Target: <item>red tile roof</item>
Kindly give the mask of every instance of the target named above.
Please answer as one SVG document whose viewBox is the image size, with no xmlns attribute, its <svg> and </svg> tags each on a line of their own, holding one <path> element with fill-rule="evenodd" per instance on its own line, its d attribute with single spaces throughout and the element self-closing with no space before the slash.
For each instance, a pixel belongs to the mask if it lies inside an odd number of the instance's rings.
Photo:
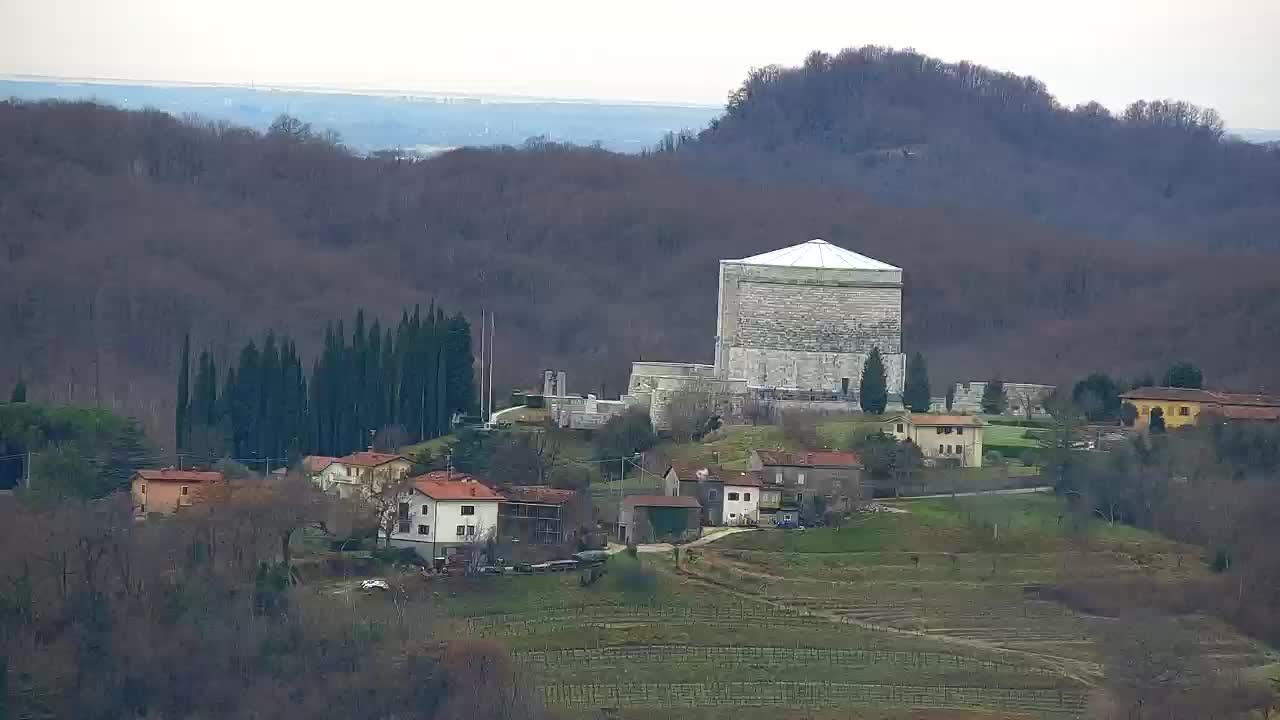
<svg viewBox="0 0 1280 720">
<path fill-rule="evenodd" d="M 367 467 L 375 467 L 398 460 L 406 460 L 403 456 L 396 454 L 372 452 L 357 452 L 338 459 L 338 462 L 348 465 Z"/>
<path fill-rule="evenodd" d="M 701 508 L 700 504 L 696 498 L 688 496 L 639 495 L 638 495 L 631 495 L 624 498 L 624 507 L 664 507 Z"/>
<path fill-rule="evenodd" d="M 436 471 L 412 478 L 415 489 L 435 500 L 456 500 L 497 501 L 503 499 L 489 487 L 469 475 L 453 473 L 449 477 L 445 471 Z"/>
<path fill-rule="evenodd" d="M 763 485 L 763 481 L 760 473 L 756 472 L 731 472 L 723 477 L 723 484 L 733 486 L 759 487 Z"/>
<path fill-rule="evenodd" d="M 318 473 L 339 459 L 327 456 L 307 456 L 303 458 L 302 463 L 304 470 L 309 473 Z"/>
<path fill-rule="evenodd" d="M 901 415 L 891 418 L 886 422 L 891 423 L 904 418 L 908 420 L 913 424 L 919 426 L 951 426 L 982 427 L 987 424 L 980 417 L 970 415 L 913 413 L 909 415 Z"/>
<path fill-rule="evenodd" d="M 546 486 L 511 486 L 502 488 L 499 493 L 504 500 L 517 503 L 556 505 L 562 505 L 574 499 L 576 493 L 571 490 L 554 488 Z"/>
<path fill-rule="evenodd" d="M 1217 412 L 1227 419 L 1246 420 L 1280 421 L 1280 407 L 1263 407 L 1251 406 L 1232 405 L 1219 408 L 1209 408 L 1208 413 Z"/>
<path fill-rule="evenodd" d="M 694 482 L 703 481 L 720 482 L 724 472 L 720 464 L 673 463 L 670 468 L 681 482 Z"/>
<path fill-rule="evenodd" d="M 182 482 L 187 483 L 220 482 L 224 480 L 223 473 L 211 471 L 188 471 L 172 469 L 153 470 L 149 469 L 135 471 L 135 475 L 145 480 L 153 482 Z"/>
<path fill-rule="evenodd" d="M 768 466 L 837 467 L 859 466 L 859 459 L 856 453 L 820 450 L 791 452 L 776 450 L 762 450 L 758 449 L 754 451 L 760 458 L 763 464 Z"/>
<path fill-rule="evenodd" d="M 1231 393 L 1199 389 L 1156 387 L 1143 387 L 1121 394 L 1120 398 L 1127 399 L 1168 401 L 1244 406 L 1280 407 L 1280 397 L 1257 394 Z"/>
</svg>

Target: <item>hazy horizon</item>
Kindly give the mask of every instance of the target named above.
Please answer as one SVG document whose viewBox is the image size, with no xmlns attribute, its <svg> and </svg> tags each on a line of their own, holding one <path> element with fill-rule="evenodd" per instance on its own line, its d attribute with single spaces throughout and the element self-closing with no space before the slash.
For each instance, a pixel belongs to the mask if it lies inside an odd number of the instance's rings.
<svg viewBox="0 0 1280 720">
<path fill-rule="evenodd" d="M 231 0 L 214 7 L 150 0 L 106 4 L 82 0 L 0 1 L 0 73 L 56 77 L 249 85 L 315 85 L 353 90 L 383 88 L 420 92 L 720 105 L 753 66 L 800 64 L 808 52 L 874 44 L 913 49 L 950 61 L 965 60 L 1038 78 L 1066 105 L 1095 99 L 1116 110 L 1135 100 L 1172 97 L 1216 108 L 1233 127 L 1280 127 L 1280 94 L 1264 90 L 1280 86 L 1280 45 L 1272 41 L 1280 25 L 1280 4 L 1269 0 L 1237 0 L 1229 12 L 1189 0 L 1112 2 L 1081 0 L 1064 9 L 1028 11 L 1025 4 L 1006 0 L 983 0 L 959 5 L 930 1 L 897 7 L 821 2 L 791 3 L 784 12 L 760 3 L 737 3 L 730 9 L 657 0 L 642 7 L 556 0 L 529 11 L 526 6 L 426 5 L 395 0 L 369 0 L 357 8 L 331 0 L 318 0 L 301 13 L 292 6 Z"/>
</svg>

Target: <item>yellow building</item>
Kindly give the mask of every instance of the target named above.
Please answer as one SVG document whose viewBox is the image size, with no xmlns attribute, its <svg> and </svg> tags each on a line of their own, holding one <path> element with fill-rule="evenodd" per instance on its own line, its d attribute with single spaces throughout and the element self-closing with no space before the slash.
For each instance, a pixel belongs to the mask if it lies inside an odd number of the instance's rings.
<svg viewBox="0 0 1280 720">
<path fill-rule="evenodd" d="M 1159 409 L 1163 416 L 1166 429 L 1170 429 L 1197 424 L 1202 414 L 1230 420 L 1280 421 L 1280 398 L 1262 395 L 1217 392 L 1208 390 L 1159 387 L 1146 387 L 1123 393 L 1120 398 L 1125 402 L 1133 405 L 1137 408 L 1136 428 L 1140 430 L 1149 429 L 1153 412 Z"/>
</svg>

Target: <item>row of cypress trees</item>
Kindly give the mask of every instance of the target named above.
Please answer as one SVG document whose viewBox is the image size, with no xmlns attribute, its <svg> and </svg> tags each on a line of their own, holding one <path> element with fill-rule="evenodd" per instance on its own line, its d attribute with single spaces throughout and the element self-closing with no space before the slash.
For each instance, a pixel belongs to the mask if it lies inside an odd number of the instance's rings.
<svg viewBox="0 0 1280 720">
<path fill-rule="evenodd" d="M 874 347 L 865 361 L 859 388 L 859 404 L 865 412 L 879 414 L 884 413 L 888 400 L 887 374 L 882 355 L 878 347 Z M 917 351 L 908 364 L 904 381 L 903 402 L 907 409 L 914 412 L 928 412 L 931 404 L 931 393 L 927 367 L 923 355 Z"/>
<path fill-rule="evenodd" d="M 260 348 L 254 340 L 247 343 L 221 379 L 213 357 L 206 349 L 198 357 L 191 382 L 190 339 L 185 337 L 179 371 L 175 430 L 179 450 L 206 457 L 295 459 L 306 454 L 341 455 L 367 447 L 374 433 L 395 428 L 398 436 L 409 443 L 448 433 L 453 412 L 470 410 L 475 397 L 470 324 L 460 313 L 449 317 L 433 304 L 424 314 L 419 307 L 404 311 L 394 331 L 376 319 L 367 324 L 364 311 L 358 311 L 349 334 L 341 321 L 327 325 L 323 349 L 307 374 L 293 341 L 269 333 Z"/>
</svg>

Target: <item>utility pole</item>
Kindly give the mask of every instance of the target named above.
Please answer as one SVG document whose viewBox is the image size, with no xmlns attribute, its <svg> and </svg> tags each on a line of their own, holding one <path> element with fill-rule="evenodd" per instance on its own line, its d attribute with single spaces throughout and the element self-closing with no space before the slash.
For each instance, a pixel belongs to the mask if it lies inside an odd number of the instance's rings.
<svg viewBox="0 0 1280 720">
<path fill-rule="evenodd" d="M 26 474 L 25 483 L 25 488 L 30 491 L 31 485 L 31 476 L 32 456 L 32 452 L 29 450 L 26 455 L 25 476 Z"/>
</svg>

